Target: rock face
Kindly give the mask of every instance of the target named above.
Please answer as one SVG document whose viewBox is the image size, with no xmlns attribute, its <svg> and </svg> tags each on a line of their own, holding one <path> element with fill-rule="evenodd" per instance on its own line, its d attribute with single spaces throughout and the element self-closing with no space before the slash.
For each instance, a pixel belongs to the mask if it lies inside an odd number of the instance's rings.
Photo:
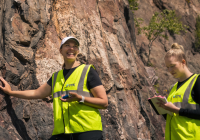
<svg viewBox="0 0 200 140">
<path fill-rule="evenodd" d="M 165 54 L 170 48 L 173 43 L 177 43 L 183 46 L 185 50 L 185 52 L 187 59 L 187 64 L 192 73 L 200 73 L 200 63 L 199 61 L 200 57 L 199 53 L 194 51 L 195 34 L 196 26 L 195 28 L 196 20 L 197 16 L 200 15 L 200 2 L 198 1 L 179 1 L 179 0 L 175 2 L 163 0 L 156 0 L 150 1 L 140 0 L 139 3 L 139 8 L 140 9 L 135 12 L 135 16 L 139 18 L 139 17 L 144 19 L 144 21 L 143 25 L 148 25 L 150 19 L 155 11 L 159 12 L 160 10 L 164 9 L 175 10 L 175 11 L 179 18 L 180 16 L 180 20 L 183 24 L 188 26 L 187 33 L 182 33 L 179 35 L 170 35 L 167 31 L 166 33 L 170 39 L 166 40 L 165 40 L 161 38 L 156 39 L 153 44 L 152 48 L 152 52 L 150 56 L 150 60 L 155 71 L 156 76 L 160 77 L 159 78 L 159 79 L 156 84 L 157 84 L 157 89 L 159 93 L 163 95 L 167 94 L 167 92 L 166 92 L 172 84 L 176 82 L 176 81 L 167 70 L 164 63 L 164 59 L 163 59 Z M 148 40 L 143 34 L 141 35 L 137 35 L 136 47 L 139 56 L 145 65 L 147 63 L 148 45 Z M 170 79 L 168 80 L 166 82 L 166 79 Z"/>
<path fill-rule="evenodd" d="M 105 1 L 95 0 L 70 0 L 66 1 L 60 0 L 53 1 L 49 0 L 14 0 L 6 1 L 4 0 L 0 2 L 0 66 L 1 74 L 11 85 L 13 90 L 20 90 L 35 89 L 45 82 L 51 77 L 52 73 L 61 69 L 63 62 L 62 57 L 59 52 L 59 46 L 62 39 L 66 36 L 76 36 L 80 41 L 80 49 L 79 60 L 83 63 L 94 64 L 106 90 L 109 101 L 109 105 L 107 109 L 101 111 L 103 126 L 103 134 L 105 140 L 121 140 L 147 139 L 160 140 L 164 139 L 164 120 L 161 116 L 157 116 L 148 103 L 147 99 L 155 94 L 155 90 L 152 85 L 161 85 L 156 89 L 162 94 L 166 94 L 163 90 L 175 81 L 166 70 L 164 67 L 163 54 L 169 49 L 172 42 L 177 42 L 185 46 L 188 58 L 189 67 L 195 72 L 199 72 L 199 54 L 193 51 L 192 44 L 194 41 L 195 19 L 200 10 L 200 3 L 197 1 L 193 1 L 189 4 L 185 1 L 168 2 L 163 0 L 145 1 L 143 0 L 139 1 L 140 6 L 139 10 L 135 12 L 136 17 L 143 17 L 146 25 L 154 12 L 164 9 L 175 9 L 182 18 L 183 23 L 189 26 L 188 33 L 177 36 L 171 36 L 168 41 L 157 39 L 153 45 L 151 60 L 153 67 L 145 67 L 146 59 L 145 53 L 148 52 L 147 47 L 147 39 L 142 35 L 136 36 L 134 26 L 133 15 L 129 8 L 128 1 L 124 0 L 115 1 L 113 0 Z M 26 100 L 8 96 L 0 90 L 0 136 L 1 140 L 46 140 L 50 138 L 53 128 L 53 118 L 52 103 L 51 96 L 41 100 Z M 169 78 L 169 81 L 164 81 Z"/>
</svg>

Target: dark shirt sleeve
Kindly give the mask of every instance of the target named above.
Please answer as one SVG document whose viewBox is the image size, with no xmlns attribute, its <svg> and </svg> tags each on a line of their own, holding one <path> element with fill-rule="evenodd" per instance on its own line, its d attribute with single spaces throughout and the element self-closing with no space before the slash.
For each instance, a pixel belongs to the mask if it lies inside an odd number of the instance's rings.
<svg viewBox="0 0 200 140">
<path fill-rule="evenodd" d="M 96 70 L 92 67 L 91 66 L 89 73 L 88 72 L 87 82 L 87 86 L 89 90 L 97 86 L 102 85 L 102 83 Z"/>
<path fill-rule="evenodd" d="M 193 100 L 197 103 L 200 104 L 200 75 L 197 79 L 197 80 L 193 88 L 192 95 Z"/>
<path fill-rule="evenodd" d="M 189 118 L 196 119 L 200 120 L 200 108 L 196 109 L 197 110 L 187 109 L 183 109 L 181 108 L 179 112 L 179 113 L 180 116 L 184 116 Z M 196 82 L 192 90 L 192 94 L 191 92 L 193 100 L 199 105 L 200 103 L 200 77 L 198 77 Z"/>
<path fill-rule="evenodd" d="M 47 82 L 48 85 L 52 86 L 52 77 L 50 78 L 49 79 Z"/>
<path fill-rule="evenodd" d="M 166 120 L 167 114 L 164 114 L 162 115 L 165 120 Z"/>
</svg>

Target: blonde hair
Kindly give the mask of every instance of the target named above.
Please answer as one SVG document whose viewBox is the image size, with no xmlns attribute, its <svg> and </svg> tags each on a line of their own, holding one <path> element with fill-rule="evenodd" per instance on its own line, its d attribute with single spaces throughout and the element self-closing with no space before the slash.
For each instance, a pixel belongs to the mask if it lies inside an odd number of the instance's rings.
<svg viewBox="0 0 200 140">
<path fill-rule="evenodd" d="M 172 43 L 171 49 L 166 53 L 165 58 L 165 59 L 173 56 L 177 58 L 177 60 L 181 62 L 183 58 L 186 62 L 187 65 L 186 55 L 185 57 L 185 55 L 183 46 L 178 44 L 179 43 L 174 43 L 173 45 Z"/>
</svg>

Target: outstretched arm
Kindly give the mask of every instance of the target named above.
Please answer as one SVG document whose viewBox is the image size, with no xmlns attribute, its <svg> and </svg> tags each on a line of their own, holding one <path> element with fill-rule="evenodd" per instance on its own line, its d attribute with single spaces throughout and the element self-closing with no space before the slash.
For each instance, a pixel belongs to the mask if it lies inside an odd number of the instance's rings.
<svg viewBox="0 0 200 140">
<path fill-rule="evenodd" d="M 12 91 L 10 86 L 6 80 L 4 80 L 1 76 L 0 80 L 3 82 L 4 86 L 0 86 L 0 89 L 7 94 L 11 96 L 14 96 L 19 98 L 28 99 L 42 99 L 50 95 L 51 93 L 51 86 L 50 86 L 46 83 L 39 87 L 38 89 L 34 90 L 17 91 Z"/>
</svg>

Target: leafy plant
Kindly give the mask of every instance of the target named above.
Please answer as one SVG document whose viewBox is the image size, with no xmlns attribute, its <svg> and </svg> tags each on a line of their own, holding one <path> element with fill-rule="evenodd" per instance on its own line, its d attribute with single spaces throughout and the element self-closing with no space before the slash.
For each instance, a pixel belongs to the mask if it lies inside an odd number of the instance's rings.
<svg viewBox="0 0 200 140">
<path fill-rule="evenodd" d="M 158 83 L 154 85 L 154 87 L 156 91 L 156 93 L 159 93 L 158 88 L 160 87 L 159 83 Z"/>
<path fill-rule="evenodd" d="M 195 27 L 196 25 L 195 38 L 195 50 L 198 50 L 199 52 L 200 48 L 200 17 L 199 15 L 196 19 L 196 23 Z"/>
<path fill-rule="evenodd" d="M 130 9 L 131 10 L 138 10 L 138 5 L 139 7 L 138 0 L 127 0 L 129 1 Z"/>
<path fill-rule="evenodd" d="M 190 0 L 186 0 L 186 1 L 189 5 L 191 2 Z"/>
<path fill-rule="evenodd" d="M 138 5 L 138 0 L 128 0 L 129 2 L 130 11 L 131 9 L 134 15 L 134 11 L 138 10 L 139 4 Z M 137 28 L 139 33 L 141 33 L 141 29 L 140 26 L 143 21 L 143 19 L 141 18 L 135 18 L 135 15 L 134 17 L 134 21 L 136 28 Z"/>
<path fill-rule="evenodd" d="M 168 39 L 168 36 L 164 33 L 167 31 L 168 31 L 173 34 L 180 34 L 180 30 L 181 31 L 187 32 L 186 31 L 187 26 L 182 24 L 179 20 L 179 19 L 176 15 L 174 10 L 164 10 L 164 11 L 160 13 L 156 12 L 153 15 L 150 21 L 148 26 L 140 27 L 141 26 L 136 27 L 138 28 L 138 34 L 144 33 L 147 38 L 148 38 L 149 42 L 148 46 L 149 50 L 148 59 L 148 63 L 150 63 L 149 57 L 150 58 L 152 44 L 159 36 L 164 38 L 167 39 Z"/>
</svg>

